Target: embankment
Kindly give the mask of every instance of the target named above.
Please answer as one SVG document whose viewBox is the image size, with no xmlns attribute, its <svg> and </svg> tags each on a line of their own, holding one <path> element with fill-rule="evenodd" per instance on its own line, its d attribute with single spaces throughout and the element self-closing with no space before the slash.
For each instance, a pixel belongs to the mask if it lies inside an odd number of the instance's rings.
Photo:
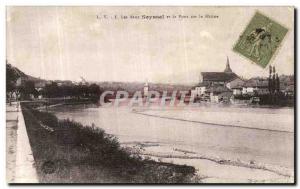
<svg viewBox="0 0 300 189">
<path fill-rule="evenodd" d="M 140 157 L 140 156 L 132 153 L 127 149 L 120 147 L 118 140 L 114 137 L 105 133 L 104 130 L 91 126 L 84 126 L 79 123 L 68 120 L 59 120 L 52 114 L 32 109 L 29 105 L 24 103 L 22 109 L 32 150 L 40 183 L 135 183 L 182 183 L 199 182 L 195 177 L 196 171 L 194 167 L 182 165 L 177 165 L 169 163 L 158 162 Z"/>
</svg>

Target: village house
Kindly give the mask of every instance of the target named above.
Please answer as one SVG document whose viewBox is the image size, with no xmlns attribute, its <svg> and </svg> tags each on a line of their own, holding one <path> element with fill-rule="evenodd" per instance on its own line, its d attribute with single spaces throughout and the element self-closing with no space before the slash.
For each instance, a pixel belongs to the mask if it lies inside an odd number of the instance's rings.
<svg viewBox="0 0 300 189">
<path fill-rule="evenodd" d="M 228 82 L 226 86 L 233 91 L 233 95 L 235 96 L 239 96 L 242 95 L 243 87 L 245 83 L 245 79 L 244 81 L 243 79 L 239 77 L 237 78 L 236 78 L 233 80 L 229 82 Z"/>
<path fill-rule="evenodd" d="M 287 96 L 294 97 L 294 87 L 295 89 L 294 85 L 289 85 L 283 90 L 285 95 Z"/>
<path fill-rule="evenodd" d="M 268 80 L 263 78 L 252 78 L 248 80 L 247 80 L 243 86 L 242 93 L 244 95 L 254 96 L 255 95 L 265 95 L 269 94 L 269 87 Z"/>
<path fill-rule="evenodd" d="M 294 76 L 284 76 L 282 75 L 278 78 L 280 78 L 280 90 L 284 95 L 292 97 L 294 96 L 294 87 L 295 89 L 294 82 Z"/>
<path fill-rule="evenodd" d="M 230 67 L 229 58 L 227 57 L 226 67 L 224 71 L 222 72 L 201 72 L 200 80 L 199 84 L 195 86 L 193 90 L 190 92 L 195 96 L 201 98 L 204 100 L 208 99 L 212 102 L 226 101 L 229 100 L 233 93 L 233 91 L 235 91 L 238 89 L 234 88 L 234 89 L 231 87 L 240 86 L 244 84 L 244 82 L 238 75 L 234 73 Z"/>
<path fill-rule="evenodd" d="M 233 93 L 232 94 L 232 90 L 229 89 L 225 86 L 213 86 L 208 89 L 209 92 L 210 102 L 216 102 L 214 103 L 223 102 L 229 102 L 231 98 Z"/>
</svg>

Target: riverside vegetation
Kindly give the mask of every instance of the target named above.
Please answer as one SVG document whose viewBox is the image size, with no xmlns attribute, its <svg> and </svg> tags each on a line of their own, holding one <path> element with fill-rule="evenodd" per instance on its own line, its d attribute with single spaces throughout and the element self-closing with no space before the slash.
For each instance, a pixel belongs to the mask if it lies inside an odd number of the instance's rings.
<svg viewBox="0 0 300 189">
<path fill-rule="evenodd" d="M 169 163 L 157 162 L 141 156 L 127 148 L 122 148 L 117 139 L 113 136 L 106 134 L 104 130 L 94 126 L 84 126 L 80 123 L 69 120 L 60 120 L 53 114 L 34 109 L 28 104 L 22 102 L 22 109 L 32 150 L 40 183 L 136 183 L 194 183 L 200 181 L 195 174 L 196 171 L 194 167 L 183 165 L 177 165 Z"/>
</svg>

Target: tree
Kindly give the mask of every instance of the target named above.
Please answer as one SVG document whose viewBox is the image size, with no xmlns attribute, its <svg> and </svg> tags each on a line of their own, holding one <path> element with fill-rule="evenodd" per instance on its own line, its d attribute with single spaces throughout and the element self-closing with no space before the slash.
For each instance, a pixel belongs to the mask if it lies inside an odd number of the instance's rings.
<svg viewBox="0 0 300 189">
<path fill-rule="evenodd" d="M 49 98 L 56 97 L 59 95 L 59 88 L 56 82 L 52 82 L 51 84 L 47 84 L 44 89 L 43 91 L 45 96 Z"/>
<path fill-rule="evenodd" d="M 277 73 L 276 74 L 276 88 L 277 92 L 280 92 L 280 80 Z"/>
<path fill-rule="evenodd" d="M 90 96 L 100 96 L 100 91 L 101 93 L 100 88 L 97 84 L 91 84 L 88 89 L 88 92 Z"/>
<path fill-rule="evenodd" d="M 35 86 L 34 81 L 33 81 L 28 80 L 24 82 L 19 88 L 19 90 L 21 94 L 23 97 L 23 98 L 27 99 L 31 96 L 30 95 L 36 96 L 35 97 L 38 95 L 38 91 L 35 88 Z"/>
<path fill-rule="evenodd" d="M 17 74 L 13 69 L 11 65 L 9 64 L 7 64 L 6 67 L 6 88 L 7 92 L 11 92 L 11 91 L 15 90 L 16 86 L 16 82 L 19 76 Z"/>
<path fill-rule="evenodd" d="M 10 64 L 6 61 L 6 93 L 10 104 L 11 106 L 11 101 L 13 93 L 16 92 L 16 82 L 19 77 L 19 76 Z"/>
</svg>

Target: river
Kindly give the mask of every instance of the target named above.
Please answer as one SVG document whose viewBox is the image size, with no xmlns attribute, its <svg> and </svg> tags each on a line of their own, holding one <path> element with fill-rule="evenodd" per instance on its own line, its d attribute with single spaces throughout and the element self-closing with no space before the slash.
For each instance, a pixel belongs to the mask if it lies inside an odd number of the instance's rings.
<svg viewBox="0 0 300 189">
<path fill-rule="evenodd" d="M 146 109 L 123 107 L 116 108 L 112 107 L 102 107 L 79 105 L 74 106 L 64 106 L 53 108 L 53 110 L 60 119 L 68 118 L 79 122 L 85 125 L 91 125 L 92 123 L 118 138 L 122 146 L 135 148 L 143 155 L 148 156 L 158 161 L 163 161 L 181 164 L 188 164 L 196 167 L 204 182 L 291 182 L 293 178 L 294 164 L 294 110 L 290 108 L 251 108 L 246 106 L 242 107 L 218 107 L 214 106 L 202 107 L 176 108 L 169 108 L 151 107 Z"/>
</svg>

